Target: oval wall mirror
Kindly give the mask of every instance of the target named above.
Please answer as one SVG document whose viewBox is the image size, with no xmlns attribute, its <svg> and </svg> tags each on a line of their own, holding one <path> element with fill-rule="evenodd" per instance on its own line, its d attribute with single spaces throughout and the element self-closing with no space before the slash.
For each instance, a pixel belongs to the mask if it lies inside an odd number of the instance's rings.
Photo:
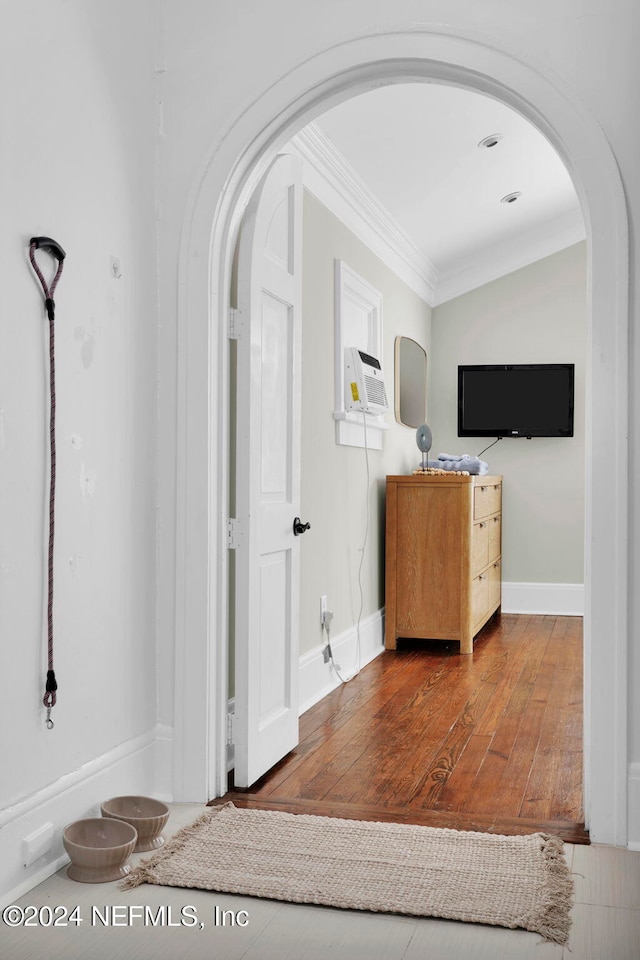
<svg viewBox="0 0 640 960">
<path fill-rule="evenodd" d="M 399 336 L 395 340 L 395 417 L 398 422 L 415 429 L 427 420 L 427 355 L 423 347 L 411 338 Z"/>
</svg>

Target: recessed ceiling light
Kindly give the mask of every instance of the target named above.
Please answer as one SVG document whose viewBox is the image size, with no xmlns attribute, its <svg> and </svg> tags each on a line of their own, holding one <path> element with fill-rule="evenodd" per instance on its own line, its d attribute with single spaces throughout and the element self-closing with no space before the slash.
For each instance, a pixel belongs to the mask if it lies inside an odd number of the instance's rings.
<svg viewBox="0 0 640 960">
<path fill-rule="evenodd" d="M 500 203 L 510 204 L 514 202 L 521 197 L 521 191 L 515 191 L 508 194 L 501 198 Z"/>
<path fill-rule="evenodd" d="M 489 149 L 495 147 L 499 143 L 502 138 L 502 134 L 497 133 L 486 137 L 479 142 L 478 145 L 479 148 L 484 148 Z"/>
</svg>

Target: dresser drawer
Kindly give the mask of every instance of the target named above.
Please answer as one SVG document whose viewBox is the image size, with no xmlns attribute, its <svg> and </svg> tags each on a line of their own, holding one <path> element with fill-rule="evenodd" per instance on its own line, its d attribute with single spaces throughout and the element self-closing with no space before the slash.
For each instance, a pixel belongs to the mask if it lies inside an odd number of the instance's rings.
<svg viewBox="0 0 640 960">
<path fill-rule="evenodd" d="M 501 603 L 501 563 L 498 559 L 488 570 L 488 607 L 492 610 Z"/>
<path fill-rule="evenodd" d="M 473 524 L 472 532 L 471 551 L 471 571 L 472 575 L 479 571 L 489 563 L 490 557 L 490 522 L 486 520 L 482 520 Z"/>
<path fill-rule="evenodd" d="M 501 484 L 493 484 L 491 485 L 480 485 L 474 486 L 474 497 L 473 516 L 474 520 L 479 520 L 501 511 Z"/>
<path fill-rule="evenodd" d="M 497 559 L 501 554 L 501 515 L 497 515 L 490 518 L 486 521 L 488 532 L 488 557 L 487 562 Z"/>
<path fill-rule="evenodd" d="M 472 623 L 475 624 L 484 616 L 488 609 L 489 599 L 489 577 L 487 571 L 474 578 L 472 582 L 471 595 L 471 601 Z"/>
</svg>

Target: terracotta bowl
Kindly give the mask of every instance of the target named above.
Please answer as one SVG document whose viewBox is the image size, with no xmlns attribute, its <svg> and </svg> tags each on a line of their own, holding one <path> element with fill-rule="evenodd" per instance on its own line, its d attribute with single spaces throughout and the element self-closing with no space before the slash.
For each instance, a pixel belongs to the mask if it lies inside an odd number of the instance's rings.
<svg viewBox="0 0 640 960">
<path fill-rule="evenodd" d="M 105 818 L 114 818 L 125 822 L 135 827 L 138 837 L 135 852 L 153 851 L 165 843 L 162 831 L 167 822 L 169 815 L 169 808 L 162 802 L 148 797 L 140 796 L 123 796 L 113 798 L 102 803 L 101 808 L 102 813 Z"/>
<path fill-rule="evenodd" d="M 134 827 L 122 821 L 99 818 L 90 818 L 77 821 L 68 825 L 63 832 L 63 844 L 71 860 L 67 873 L 70 878 L 81 882 L 94 883 L 112 881 L 126 876 L 131 869 L 127 862 L 137 842 L 137 833 Z"/>
</svg>

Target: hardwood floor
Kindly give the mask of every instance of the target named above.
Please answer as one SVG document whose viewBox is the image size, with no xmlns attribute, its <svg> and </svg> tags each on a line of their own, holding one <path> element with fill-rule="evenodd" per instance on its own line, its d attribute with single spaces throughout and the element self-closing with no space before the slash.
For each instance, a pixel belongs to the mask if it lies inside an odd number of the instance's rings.
<svg viewBox="0 0 640 960">
<path fill-rule="evenodd" d="M 572 843 L 588 843 L 582 807 L 582 622 L 580 618 L 502 614 L 493 618 L 478 635 L 472 656 L 459 656 L 457 644 L 442 642 L 399 642 L 398 651 L 385 651 L 348 684 L 340 687 L 300 717 L 300 745 L 247 792 L 232 790 L 216 804 L 231 799 L 239 805 L 366 819 L 380 819 L 510 834 L 549 831 Z"/>
</svg>

